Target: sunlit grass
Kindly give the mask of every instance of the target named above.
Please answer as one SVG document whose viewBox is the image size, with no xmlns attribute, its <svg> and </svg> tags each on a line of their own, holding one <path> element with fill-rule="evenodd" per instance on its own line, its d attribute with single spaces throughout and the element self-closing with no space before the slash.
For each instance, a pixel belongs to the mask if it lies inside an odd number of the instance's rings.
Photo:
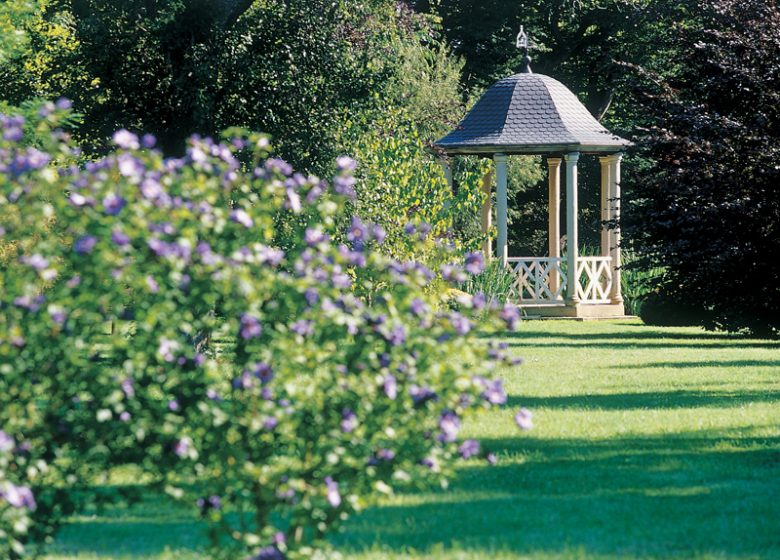
<svg viewBox="0 0 780 560">
<path fill-rule="evenodd" d="M 351 520 L 333 542 L 351 560 L 378 560 L 388 558 L 701 558 L 780 558 L 780 343 L 738 338 L 687 328 L 652 328 L 628 321 L 583 323 L 527 321 L 519 333 L 505 338 L 527 363 L 502 373 L 510 395 L 510 408 L 484 414 L 466 427 L 469 436 L 479 437 L 500 459 L 494 468 L 475 460 L 464 464 L 449 490 L 399 495 Z M 150 560 L 201 558 L 195 551 L 203 536 L 197 521 L 162 497 L 148 496 L 144 503 L 127 510 L 76 518 L 63 530 L 47 560 L 93 560 L 109 558 L 138 558 Z M 536 429 L 521 434 L 512 422 L 512 412 L 521 405 L 533 409 Z"/>
</svg>

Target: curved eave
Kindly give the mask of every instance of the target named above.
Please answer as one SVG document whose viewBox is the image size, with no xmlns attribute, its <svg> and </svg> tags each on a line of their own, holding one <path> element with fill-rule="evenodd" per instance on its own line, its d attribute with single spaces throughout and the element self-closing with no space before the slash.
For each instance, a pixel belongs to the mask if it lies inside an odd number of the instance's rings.
<svg viewBox="0 0 780 560">
<path fill-rule="evenodd" d="M 461 144 L 455 145 L 433 144 L 448 155 L 489 155 L 500 153 L 510 155 L 529 155 L 562 154 L 574 152 L 589 154 L 618 153 L 633 145 L 630 141 L 625 140 L 620 144 L 585 145 L 581 144 L 552 144 L 520 145 L 471 145 Z"/>
</svg>

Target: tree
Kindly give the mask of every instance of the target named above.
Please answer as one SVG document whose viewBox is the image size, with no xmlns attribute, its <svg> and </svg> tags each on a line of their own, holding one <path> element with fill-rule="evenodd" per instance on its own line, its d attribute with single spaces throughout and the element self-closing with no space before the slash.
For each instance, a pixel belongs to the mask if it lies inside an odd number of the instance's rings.
<svg viewBox="0 0 780 560">
<path fill-rule="evenodd" d="M 759 336 L 780 334 L 780 292 L 776 280 L 780 275 L 780 191 L 776 188 L 780 180 L 780 65 L 780 10 L 774 3 L 761 0 L 707 0 L 689 3 L 690 9 L 700 11 L 701 25 L 676 25 L 678 58 L 668 62 L 670 70 L 665 81 L 655 73 L 636 71 L 634 84 L 648 121 L 647 134 L 640 146 L 640 155 L 652 161 L 632 185 L 627 233 L 646 264 L 667 267 L 660 293 L 701 310 L 699 321 L 707 327 L 750 332 Z"/>
<path fill-rule="evenodd" d="M 168 2 L 153 0 L 50 0 L 45 10 L 26 22 L 31 35 L 31 51 L 0 66 L 4 82 L 1 97 L 17 104 L 31 95 L 50 97 L 67 96 L 85 119 L 77 134 L 86 148 L 100 153 L 112 131 L 122 127 L 156 133 L 166 153 L 182 153 L 185 139 L 193 132 L 209 135 L 229 126 L 244 126 L 269 132 L 279 153 L 301 168 L 322 172 L 339 150 L 335 135 L 341 123 L 368 108 L 380 107 L 382 86 L 403 68 L 396 46 L 426 44 L 432 37 L 424 18 L 396 8 L 389 0 L 367 0 L 359 2 L 222 0 L 218 2 L 199 0 Z M 52 23 L 64 22 L 60 31 L 73 39 L 66 45 L 59 45 L 48 31 Z"/>
</svg>

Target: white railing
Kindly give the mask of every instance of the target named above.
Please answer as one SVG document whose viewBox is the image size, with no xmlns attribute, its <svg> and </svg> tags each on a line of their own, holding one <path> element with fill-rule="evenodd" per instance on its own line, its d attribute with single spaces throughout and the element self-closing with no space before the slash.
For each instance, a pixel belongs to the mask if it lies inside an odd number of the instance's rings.
<svg viewBox="0 0 780 560">
<path fill-rule="evenodd" d="M 577 282 L 577 295 L 580 301 L 586 303 L 609 303 L 612 286 L 612 273 L 611 266 L 612 258 L 608 257 L 579 257 L 577 260 L 576 272 Z"/>
<path fill-rule="evenodd" d="M 566 277 L 562 269 L 562 259 L 558 258 L 534 257 L 508 258 L 508 264 L 512 269 L 516 277 L 514 285 L 514 296 L 524 303 L 542 304 L 563 301 L 563 294 L 565 293 Z"/>
<path fill-rule="evenodd" d="M 563 304 L 568 280 L 568 273 L 565 259 L 544 257 L 511 257 L 507 262 L 516 277 L 513 287 L 513 296 L 522 304 Z M 609 303 L 612 283 L 611 257 L 578 257 L 576 269 L 576 285 L 577 295 L 581 303 Z"/>
</svg>

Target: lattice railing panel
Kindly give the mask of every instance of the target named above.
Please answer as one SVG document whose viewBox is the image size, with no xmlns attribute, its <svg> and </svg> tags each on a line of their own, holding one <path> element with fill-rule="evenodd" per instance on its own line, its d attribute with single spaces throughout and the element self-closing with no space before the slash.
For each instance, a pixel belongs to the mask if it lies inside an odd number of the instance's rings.
<svg viewBox="0 0 780 560">
<path fill-rule="evenodd" d="M 580 301 L 584 303 L 609 303 L 612 286 L 612 282 L 611 257 L 580 257 L 577 261 L 576 273 L 577 285 L 577 295 Z"/>
<path fill-rule="evenodd" d="M 512 269 L 516 277 L 514 285 L 514 295 L 521 303 L 551 303 L 562 301 L 566 285 L 566 276 L 562 268 L 562 258 L 552 258 L 536 257 L 530 258 L 521 257 L 508 259 L 508 264 Z"/>
</svg>

